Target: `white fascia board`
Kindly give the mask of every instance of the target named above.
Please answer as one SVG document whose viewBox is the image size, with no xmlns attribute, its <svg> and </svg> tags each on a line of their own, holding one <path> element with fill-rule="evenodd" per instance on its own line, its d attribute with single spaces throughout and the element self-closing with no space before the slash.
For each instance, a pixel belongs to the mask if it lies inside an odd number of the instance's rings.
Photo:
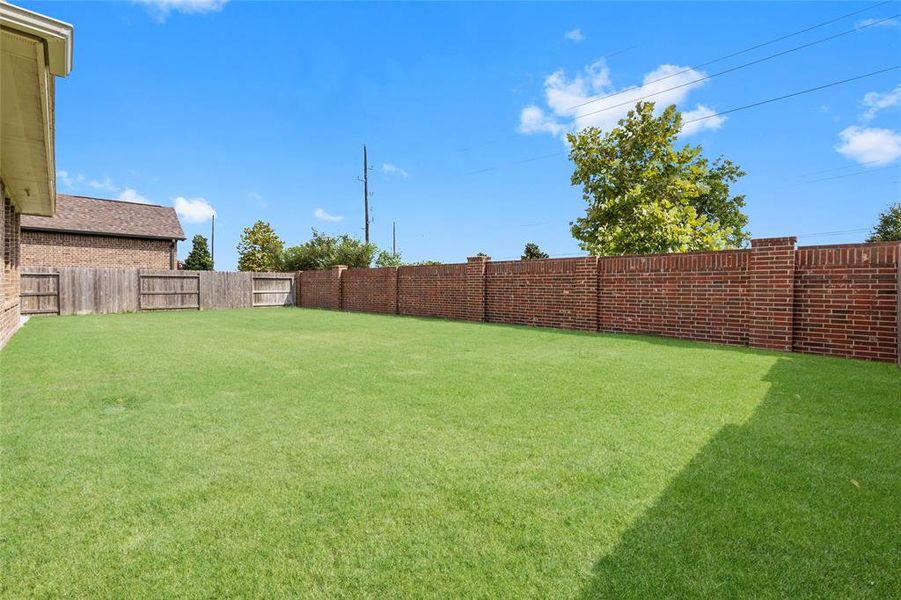
<svg viewBox="0 0 901 600">
<path fill-rule="evenodd" d="M 32 36 L 42 39 L 46 42 L 47 56 L 47 62 L 50 72 L 56 76 L 65 77 L 71 72 L 73 63 L 73 53 L 74 29 L 72 25 L 8 3 L 0 0 L 0 26 L 25 33 Z"/>
</svg>

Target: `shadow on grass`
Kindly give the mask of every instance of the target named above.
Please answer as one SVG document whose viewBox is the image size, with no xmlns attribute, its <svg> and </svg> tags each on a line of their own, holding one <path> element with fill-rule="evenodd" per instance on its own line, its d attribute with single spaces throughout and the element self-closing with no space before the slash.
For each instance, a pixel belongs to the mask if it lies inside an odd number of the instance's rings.
<svg viewBox="0 0 901 600">
<path fill-rule="evenodd" d="M 780 358 L 766 376 L 772 387 L 751 418 L 742 425 L 724 427 L 675 478 L 655 503 L 627 530 L 611 553 L 599 559 L 582 597 L 826 597 L 891 596 L 901 590 L 901 523 L 899 467 L 901 463 L 901 373 L 892 365 L 803 357 Z"/>
</svg>

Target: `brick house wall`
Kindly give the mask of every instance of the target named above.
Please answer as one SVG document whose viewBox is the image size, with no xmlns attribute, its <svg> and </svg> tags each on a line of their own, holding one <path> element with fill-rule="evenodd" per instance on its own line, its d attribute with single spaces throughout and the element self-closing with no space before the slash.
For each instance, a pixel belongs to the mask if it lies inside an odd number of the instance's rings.
<svg viewBox="0 0 901 600">
<path fill-rule="evenodd" d="M 298 305 L 371 312 L 390 312 L 394 305 L 397 314 L 587 330 L 649 334 L 754 347 L 884 361 L 899 361 L 899 301 L 901 297 L 901 246 L 898 242 L 795 248 L 795 238 L 753 239 L 751 249 L 679 254 L 492 262 L 486 257 L 472 257 L 464 264 L 299 273 Z M 392 270 L 397 282 L 392 287 Z"/>
<path fill-rule="evenodd" d="M 22 233 L 22 265 L 29 266 L 62 267 L 67 266 L 135 268 L 166 270 L 171 268 L 171 258 L 174 254 L 176 242 L 172 240 L 41 231 L 24 229 Z"/>
<path fill-rule="evenodd" d="M 0 276 L 0 348 L 4 345 L 20 325 L 20 277 L 19 273 L 20 251 L 20 216 L 12 203 L 5 195 L 0 184 L 0 195 L 3 195 L 3 209 L 0 215 L 0 236 L 0 248 L 2 248 L 3 261 L 2 272 Z"/>
</svg>

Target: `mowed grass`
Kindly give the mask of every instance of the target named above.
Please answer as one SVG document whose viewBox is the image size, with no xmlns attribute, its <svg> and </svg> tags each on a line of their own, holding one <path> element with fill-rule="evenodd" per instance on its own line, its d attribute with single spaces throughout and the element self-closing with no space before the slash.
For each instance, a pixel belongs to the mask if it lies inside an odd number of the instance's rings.
<svg viewBox="0 0 901 600">
<path fill-rule="evenodd" d="M 2 385 L 2 459 L 0 581 L 3 596 L 142 597 L 342 596 L 347 597 L 889 597 L 901 591 L 901 373 L 890 365 L 656 339 L 297 309 L 254 310 L 31 319 L 0 354 Z"/>
</svg>

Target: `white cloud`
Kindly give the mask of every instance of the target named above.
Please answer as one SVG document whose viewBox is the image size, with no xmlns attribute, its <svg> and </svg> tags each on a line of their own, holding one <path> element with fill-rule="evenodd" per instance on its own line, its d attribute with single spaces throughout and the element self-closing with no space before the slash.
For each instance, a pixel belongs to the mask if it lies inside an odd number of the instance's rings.
<svg viewBox="0 0 901 600">
<path fill-rule="evenodd" d="M 383 174 L 388 175 L 398 175 L 404 178 L 408 178 L 408 173 L 403 169 L 395 165 L 387 163 L 383 163 L 381 167 Z"/>
<path fill-rule="evenodd" d="M 140 194 L 133 188 L 126 187 L 118 196 L 118 200 L 130 202 L 139 203 L 145 204 L 150 203 L 150 200 Z"/>
<path fill-rule="evenodd" d="M 860 117 L 866 122 L 870 121 L 877 115 L 879 111 L 896 106 L 901 105 L 901 84 L 894 88 L 894 89 L 884 93 L 874 92 L 869 92 L 865 95 L 861 103 L 869 109 Z"/>
<path fill-rule="evenodd" d="M 322 221 L 331 222 L 338 222 L 345 218 L 341 215 L 333 215 L 327 212 L 321 208 L 317 208 L 313 213 L 316 218 Z"/>
<path fill-rule="evenodd" d="M 871 128 L 856 126 L 850 126 L 839 133 L 841 143 L 836 146 L 836 150 L 846 157 L 859 163 L 874 166 L 886 165 L 901 157 L 901 134 L 888 129 Z"/>
<path fill-rule="evenodd" d="M 134 0 L 134 1 L 147 7 L 155 17 L 164 20 L 169 13 L 174 11 L 186 14 L 193 14 L 213 12 L 221 10 L 228 0 Z"/>
<path fill-rule="evenodd" d="M 557 70 L 545 79 L 544 91 L 547 110 L 533 105 L 524 108 L 520 115 L 519 131 L 526 134 L 547 133 L 558 135 L 567 130 L 579 130 L 591 126 L 610 131 L 642 98 L 655 102 L 660 109 L 671 104 L 683 105 L 692 91 L 702 86 L 705 82 L 695 81 L 705 76 L 703 72 L 687 67 L 665 64 L 644 75 L 641 85 L 618 87 L 613 84 L 607 63 L 602 59 L 586 67 L 571 78 L 562 70 Z M 698 121 L 682 132 L 687 135 L 706 129 L 715 130 L 722 126 L 725 119 L 719 117 Z M 714 113 L 713 109 L 698 104 L 694 109 L 686 111 L 694 118 Z"/>
<path fill-rule="evenodd" d="M 716 130 L 720 128 L 725 122 L 726 118 L 722 116 L 713 116 L 717 112 L 703 104 L 698 104 L 696 108 L 682 113 L 683 122 L 682 135 L 691 135 L 703 129 Z"/>
<path fill-rule="evenodd" d="M 565 126 L 546 114 L 542 109 L 534 105 L 529 105 L 522 109 L 520 117 L 520 124 L 517 131 L 524 134 L 543 133 L 549 133 L 553 135 L 559 135 L 566 131 Z"/>
<path fill-rule="evenodd" d="M 569 31 L 564 34 L 564 38 L 571 41 L 575 42 L 579 42 L 584 39 L 584 35 L 579 27 Z"/>
<path fill-rule="evenodd" d="M 63 183 L 65 186 L 70 188 L 84 181 L 85 179 L 84 175 L 80 174 L 75 174 L 71 175 L 65 170 L 59 170 L 57 173 L 58 177 Z"/>
<path fill-rule="evenodd" d="M 102 180 L 91 180 L 87 183 L 91 188 L 103 191 L 110 192 L 117 192 L 120 188 L 113 183 L 111 179 L 107 176 Z"/>
<path fill-rule="evenodd" d="M 202 223 L 209 220 L 216 215 L 215 209 L 203 198 L 195 198 L 189 199 L 182 197 L 177 197 L 174 201 L 174 206 L 177 214 L 182 221 L 189 223 Z"/>
<path fill-rule="evenodd" d="M 869 18 L 860 21 L 855 24 L 856 29 L 874 26 L 877 27 L 885 27 L 889 28 L 898 27 L 901 23 L 896 19 L 892 18 L 884 19 Z"/>
</svg>

